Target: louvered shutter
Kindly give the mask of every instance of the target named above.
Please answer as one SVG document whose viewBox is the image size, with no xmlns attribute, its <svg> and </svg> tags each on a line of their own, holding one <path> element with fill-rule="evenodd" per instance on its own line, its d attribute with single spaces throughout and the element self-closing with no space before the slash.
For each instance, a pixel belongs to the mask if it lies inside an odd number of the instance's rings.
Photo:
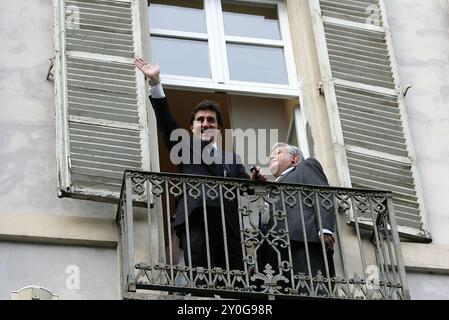
<svg viewBox="0 0 449 320">
<path fill-rule="evenodd" d="M 124 170 L 129 169 L 150 170 L 145 85 L 143 76 L 137 72 L 133 64 L 133 57 L 142 55 L 142 48 L 140 30 L 140 13 L 138 0 L 54 0 L 55 14 L 55 76 L 59 196 L 66 196 L 97 199 L 109 201 L 118 198 Z"/>
<path fill-rule="evenodd" d="M 393 194 L 393 202 L 400 234 L 405 237 L 424 242 L 431 241 L 430 234 L 425 223 L 425 210 L 420 189 L 419 177 L 416 171 L 412 146 L 408 129 L 403 98 L 399 84 L 392 49 L 388 23 L 385 17 L 385 7 L 382 0 L 311 0 L 310 4 L 313 20 L 322 78 L 323 88 L 330 117 L 337 158 L 337 162 L 340 178 L 347 187 L 391 190 Z M 370 226 L 372 219 L 366 216 L 365 224 Z M 355 220 L 351 215 L 350 220 Z"/>
</svg>

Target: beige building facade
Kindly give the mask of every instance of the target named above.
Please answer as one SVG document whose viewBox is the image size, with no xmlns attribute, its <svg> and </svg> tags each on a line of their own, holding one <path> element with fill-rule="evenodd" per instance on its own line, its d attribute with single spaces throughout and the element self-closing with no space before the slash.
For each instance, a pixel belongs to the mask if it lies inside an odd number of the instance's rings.
<svg viewBox="0 0 449 320">
<path fill-rule="evenodd" d="M 449 224 L 449 188 L 445 182 L 449 177 L 448 111 L 445 104 L 449 95 L 449 6 L 446 0 L 353 1 L 311 0 L 181 1 L 107 0 L 41 0 L 37 1 L 2 1 L 1 6 L 1 44 L 0 183 L 0 299 L 11 299 L 13 292 L 28 286 L 44 287 L 61 299 L 122 299 L 120 283 L 119 229 L 116 221 L 117 203 L 123 171 L 129 169 L 159 172 L 175 171 L 158 136 L 155 117 L 148 99 L 145 79 L 132 66 L 132 58 L 142 56 L 161 63 L 163 85 L 172 105 L 174 115 L 183 127 L 195 101 L 205 98 L 218 100 L 223 108 L 226 128 L 247 130 L 278 129 L 279 140 L 299 145 L 306 155 L 316 157 L 322 164 L 331 186 L 392 190 L 409 290 L 412 299 L 449 299 L 449 238 L 445 231 Z M 138 209 L 134 217 L 135 261 L 149 261 L 164 244 L 159 242 L 163 220 L 153 220 L 150 230 L 145 210 Z M 261 16 L 277 24 L 277 33 L 246 34 L 244 28 L 234 30 L 229 26 L 249 23 Z M 170 25 L 164 21 L 180 7 L 205 16 L 203 24 L 188 25 L 188 17 Z M 343 236 L 349 243 L 356 242 L 350 216 L 342 216 Z M 76 29 L 84 24 L 94 26 L 83 35 Z M 88 87 L 112 93 L 95 96 Z M 117 29 L 110 41 L 101 33 Z M 226 24 L 232 13 L 238 13 L 234 24 Z M 192 68 L 180 66 L 192 58 Z M 179 54 L 183 49 L 185 57 L 179 62 Z"/>
</svg>

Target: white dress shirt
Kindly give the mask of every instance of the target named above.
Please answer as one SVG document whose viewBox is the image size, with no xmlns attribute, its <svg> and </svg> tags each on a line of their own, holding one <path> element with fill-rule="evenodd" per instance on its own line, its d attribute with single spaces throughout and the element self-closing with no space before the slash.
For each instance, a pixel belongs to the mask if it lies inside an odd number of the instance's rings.
<svg viewBox="0 0 449 320">
<path fill-rule="evenodd" d="M 280 175 L 276 178 L 275 182 L 278 182 L 280 179 L 282 177 L 291 171 L 295 168 L 295 166 L 291 166 L 293 167 L 290 167 L 282 172 L 281 175 Z"/>
<path fill-rule="evenodd" d="M 159 85 L 154 86 L 149 89 L 149 93 L 152 97 L 156 99 L 165 98 L 165 94 L 163 89 L 162 84 L 157 84 Z"/>
</svg>

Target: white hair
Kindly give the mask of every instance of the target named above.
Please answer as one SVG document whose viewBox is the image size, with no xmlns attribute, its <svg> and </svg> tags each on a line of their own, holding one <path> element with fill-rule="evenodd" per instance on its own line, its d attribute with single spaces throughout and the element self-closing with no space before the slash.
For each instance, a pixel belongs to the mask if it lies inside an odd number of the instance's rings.
<svg viewBox="0 0 449 320">
<path fill-rule="evenodd" d="M 299 157 L 300 161 L 302 161 L 304 160 L 304 156 L 303 154 L 298 147 L 293 146 L 285 143 L 275 143 L 277 144 L 273 145 L 272 150 L 273 151 L 278 148 L 283 147 L 287 148 L 289 154 L 294 157 Z"/>
</svg>

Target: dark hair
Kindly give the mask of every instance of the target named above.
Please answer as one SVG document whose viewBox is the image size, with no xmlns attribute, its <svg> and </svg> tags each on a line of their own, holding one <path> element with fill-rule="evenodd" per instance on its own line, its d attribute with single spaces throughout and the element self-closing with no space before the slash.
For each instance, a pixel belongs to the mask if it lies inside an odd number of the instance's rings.
<svg viewBox="0 0 449 320">
<path fill-rule="evenodd" d="M 223 128 L 223 120 L 221 110 L 218 103 L 216 101 L 208 100 L 204 100 L 199 103 L 196 106 L 193 110 L 190 117 L 190 125 L 193 125 L 194 120 L 197 113 L 199 111 L 207 110 L 212 111 L 216 113 L 216 117 L 219 128 Z"/>
</svg>

